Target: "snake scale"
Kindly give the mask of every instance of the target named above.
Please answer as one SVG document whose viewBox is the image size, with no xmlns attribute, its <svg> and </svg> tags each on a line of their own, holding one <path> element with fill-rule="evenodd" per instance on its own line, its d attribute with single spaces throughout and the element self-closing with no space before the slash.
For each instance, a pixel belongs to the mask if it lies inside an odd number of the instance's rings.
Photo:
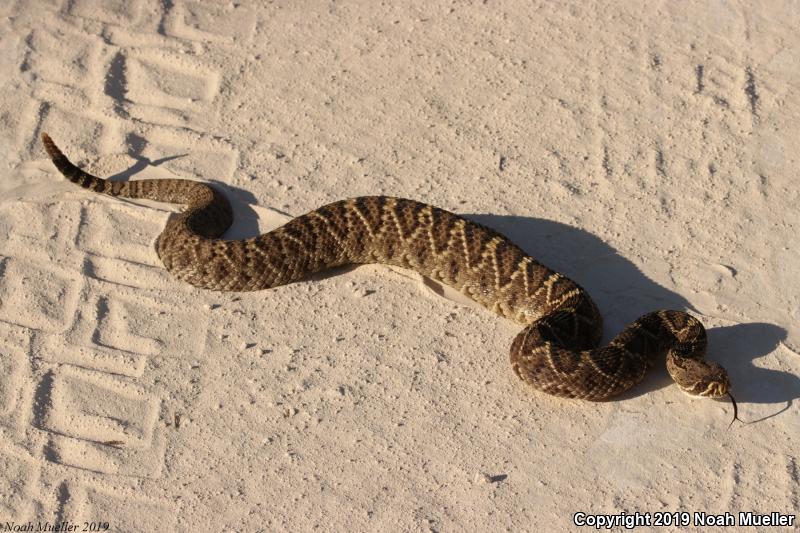
<svg viewBox="0 0 800 533">
<path fill-rule="evenodd" d="M 381 263 L 411 269 L 457 289 L 485 307 L 524 326 L 511 345 L 510 362 L 517 376 L 538 390 L 561 397 L 595 400 L 609 399 L 641 381 L 652 364 L 665 357 L 668 371 L 680 388 L 691 395 L 716 398 L 731 392 L 727 373 L 720 365 L 705 360 L 706 332 L 700 321 L 685 312 L 673 310 L 650 311 L 626 327 L 605 346 L 600 346 L 603 319 L 588 293 L 574 281 L 544 266 L 500 233 L 447 211 L 412 200 L 382 196 L 359 197 L 331 203 L 292 220 L 277 229 L 250 239 L 224 240 L 220 238 L 232 222 L 233 214 L 229 202 L 211 186 L 197 181 L 174 179 L 111 181 L 92 176 L 71 163 L 45 133 L 41 140 L 56 167 L 67 179 L 91 191 L 117 197 L 140 198 L 187 205 L 185 210 L 169 219 L 156 244 L 157 253 L 167 270 L 178 278 L 196 286 L 219 291 L 248 291 L 271 288 L 298 281 L 322 270 L 348 264 Z"/>
</svg>

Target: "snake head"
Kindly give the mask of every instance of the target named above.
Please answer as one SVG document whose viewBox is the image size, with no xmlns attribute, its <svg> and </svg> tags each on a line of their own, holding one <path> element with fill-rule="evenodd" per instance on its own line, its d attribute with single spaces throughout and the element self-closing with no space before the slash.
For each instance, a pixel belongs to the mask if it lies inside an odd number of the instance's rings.
<svg viewBox="0 0 800 533">
<path fill-rule="evenodd" d="M 698 395 L 702 397 L 719 398 L 728 395 L 730 388 L 730 382 L 726 372 L 720 366 L 721 374 L 713 378 L 700 381 L 696 390 L 701 388 L 701 391 Z"/>
<path fill-rule="evenodd" d="M 680 358 L 676 357 L 667 359 L 667 369 L 682 391 L 694 397 L 718 398 L 727 395 L 730 389 L 730 381 L 726 370 L 717 363 L 700 360 Z"/>
</svg>

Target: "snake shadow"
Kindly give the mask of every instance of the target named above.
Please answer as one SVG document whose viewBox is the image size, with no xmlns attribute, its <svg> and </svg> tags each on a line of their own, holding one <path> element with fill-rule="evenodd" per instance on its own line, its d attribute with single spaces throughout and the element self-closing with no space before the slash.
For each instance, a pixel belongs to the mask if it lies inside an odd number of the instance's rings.
<svg viewBox="0 0 800 533">
<path fill-rule="evenodd" d="M 203 181 L 211 184 L 220 191 L 224 193 L 231 205 L 234 213 L 234 220 L 232 225 L 225 234 L 226 239 L 236 239 L 252 237 L 259 233 L 259 216 L 251 206 L 257 205 L 257 199 L 251 192 L 213 179 L 204 179 Z M 150 159 L 142 154 L 147 146 L 147 140 L 133 133 L 126 135 L 127 154 L 136 162 L 126 169 L 107 177 L 110 181 L 127 181 L 149 167 L 157 167 L 168 162 L 185 157 L 189 154 L 177 154 L 156 159 Z M 117 198 L 121 201 L 130 201 L 124 198 Z"/>
<path fill-rule="evenodd" d="M 649 278 L 634 264 L 622 256 L 612 247 L 591 233 L 559 222 L 529 217 L 468 214 L 467 218 L 497 230 L 506 235 L 539 261 L 571 278 L 585 288 L 596 302 L 605 318 L 603 342 L 607 342 L 628 324 L 644 314 L 659 309 L 673 309 L 699 312 L 683 296 L 666 288 Z M 786 407 L 777 413 L 783 412 L 800 393 L 800 378 L 790 373 L 756 367 L 754 361 L 772 352 L 787 335 L 783 328 L 768 323 L 746 323 L 708 329 L 709 346 L 708 357 L 724 366 L 728 371 L 737 401 L 745 403 L 787 403 Z M 641 383 L 612 400 L 633 398 L 673 384 L 663 364 L 656 364 Z"/>
</svg>

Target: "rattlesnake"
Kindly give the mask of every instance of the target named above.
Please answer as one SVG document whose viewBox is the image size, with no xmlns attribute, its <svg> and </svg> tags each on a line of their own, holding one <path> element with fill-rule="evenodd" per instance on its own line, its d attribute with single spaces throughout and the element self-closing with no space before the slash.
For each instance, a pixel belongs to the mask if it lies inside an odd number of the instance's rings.
<svg viewBox="0 0 800 533">
<path fill-rule="evenodd" d="M 598 348 L 602 333 L 602 316 L 585 290 L 572 280 L 544 266 L 500 233 L 447 211 L 412 200 L 382 196 L 359 197 L 331 203 L 292 220 L 277 229 L 250 239 L 224 240 L 220 238 L 232 222 L 233 212 L 227 200 L 215 188 L 200 182 L 178 179 L 161 179 L 113 182 L 90 175 L 71 163 L 45 133 L 41 140 L 57 169 L 71 181 L 87 189 L 112 196 L 147 199 L 188 205 L 183 212 L 169 219 L 156 244 L 157 253 L 169 272 L 192 285 L 219 291 L 249 291 L 276 287 L 307 278 L 311 273 L 346 264 L 379 263 L 406 267 L 457 289 L 485 307 L 524 326 L 511 345 L 510 362 L 517 376 L 537 389 L 556 396 L 604 401 L 640 382 L 658 357 L 666 355 L 667 370 L 681 389 L 691 395 L 716 398 L 729 393 L 730 383 L 726 372 L 720 365 L 705 360 L 706 332 L 699 320 L 682 311 L 662 310 L 648 313 L 629 325 L 606 345 Z"/>
</svg>

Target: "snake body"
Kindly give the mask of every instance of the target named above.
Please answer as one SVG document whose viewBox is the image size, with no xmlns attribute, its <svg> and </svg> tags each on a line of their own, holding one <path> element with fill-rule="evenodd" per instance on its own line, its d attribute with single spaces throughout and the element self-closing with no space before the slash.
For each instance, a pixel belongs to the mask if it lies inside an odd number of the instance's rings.
<svg viewBox="0 0 800 533">
<path fill-rule="evenodd" d="M 485 307 L 524 326 L 511 346 L 510 361 L 516 375 L 540 391 L 561 397 L 597 400 L 610 398 L 640 382 L 654 362 L 666 357 L 667 370 L 682 390 L 696 396 L 718 397 L 728 393 L 729 379 L 720 365 L 705 360 L 706 332 L 700 321 L 683 311 L 663 310 L 648 313 L 626 327 L 605 346 L 599 346 L 602 334 L 602 317 L 588 293 L 573 281 L 541 264 L 500 233 L 450 212 L 412 200 L 382 196 L 359 197 L 331 203 L 296 218 L 277 229 L 250 239 L 224 240 L 220 238 L 233 221 L 232 209 L 223 195 L 205 183 L 179 179 L 163 179 L 114 182 L 93 176 L 72 164 L 45 133 L 42 141 L 55 166 L 67 179 L 87 189 L 111 196 L 146 199 L 187 205 L 185 210 L 169 219 L 156 244 L 157 253 L 167 270 L 178 278 L 196 286 L 219 291 L 249 291 L 272 288 L 305 279 L 313 273 L 346 264 L 381 263 L 411 269 L 457 289 Z"/>
</svg>

